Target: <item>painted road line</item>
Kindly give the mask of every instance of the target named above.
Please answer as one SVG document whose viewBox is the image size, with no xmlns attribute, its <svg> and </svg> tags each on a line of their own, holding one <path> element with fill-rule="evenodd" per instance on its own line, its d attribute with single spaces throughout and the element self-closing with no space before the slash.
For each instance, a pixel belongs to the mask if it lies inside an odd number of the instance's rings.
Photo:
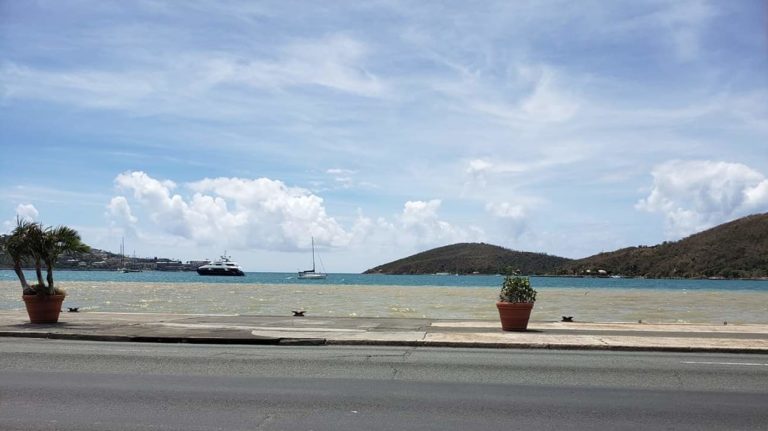
<svg viewBox="0 0 768 431">
<path fill-rule="evenodd" d="M 745 366 L 764 366 L 768 367 L 768 363 L 750 363 L 728 362 L 714 362 L 692 361 L 684 361 L 680 363 L 687 364 L 713 365 L 722 365 Z"/>
</svg>

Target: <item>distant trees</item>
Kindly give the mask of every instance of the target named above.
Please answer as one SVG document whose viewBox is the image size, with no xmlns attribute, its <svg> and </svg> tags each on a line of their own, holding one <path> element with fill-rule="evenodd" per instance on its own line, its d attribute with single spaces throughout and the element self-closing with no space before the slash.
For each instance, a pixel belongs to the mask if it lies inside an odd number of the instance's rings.
<svg viewBox="0 0 768 431">
<path fill-rule="evenodd" d="M 660 245 L 631 247 L 574 261 L 564 266 L 570 273 L 580 274 L 589 269 L 602 268 L 613 274 L 620 274 L 626 276 L 642 276 L 652 278 L 693 278 L 712 277 L 735 278 L 755 278 L 768 276 L 768 214 L 761 214 L 747 217 L 727 223 L 678 241 L 672 242 L 666 241 Z"/>
</svg>

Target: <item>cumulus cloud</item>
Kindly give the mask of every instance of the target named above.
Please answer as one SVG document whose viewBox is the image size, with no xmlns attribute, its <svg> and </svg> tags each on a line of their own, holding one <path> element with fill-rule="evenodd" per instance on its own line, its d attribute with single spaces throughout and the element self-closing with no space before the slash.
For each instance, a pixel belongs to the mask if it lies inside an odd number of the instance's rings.
<svg viewBox="0 0 768 431">
<path fill-rule="evenodd" d="M 16 208 L 16 217 L 21 220 L 32 221 L 39 221 L 39 213 L 37 209 L 31 204 L 19 204 Z M 16 220 L 15 218 L 12 220 L 7 220 L 2 223 L 4 231 L 9 232 L 16 226 Z"/>
<path fill-rule="evenodd" d="M 107 207 L 110 218 L 126 227 L 134 226 L 139 218 L 134 213 L 134 208 L 144 212 L 149 220 L 164 233 L 200 245 L 218 245 L 228 248 L 254 248 L 268 250 L 294 250 L 309 247 L 311 236 L 320 246 L 341 247 L 369 244 L 386 247 L 393 246 L 412 248 L 472 240 L 482 240 L 483 230 L 475 227 L 463 228 L 440 219 L 438 212 L 442 203 L 439 199 L 405 202 L 401 213 L 389 219 L 384 218 L 370 219 L 359 210 L 356 218 L 347 229 L 327 213 L 322 198 L 302 188 L 290 187 L 279 181 L 266 178 L 251 179 L 235 178 L 208 178 L 178 186 L 175 182 L 156 179 L 141 171 L 129 171 L 116 176 L 115 183 L 118 189 L 126 192 L 126 196 L 115 196 Z M 175 193 L 176 188 L 186 190 L 187 194 Z M 135 202 L 131 206 L 128 196 Z"/>
<path fill-rule="evenodd" d="M 127 200 L 124 196 L 118 196 L 111 199 L 110 203 L 107 206 L 107 215 L 114 221 L 122 225 L 130 225 L 135 224 L 139 221 L 132 213 L 130 206 Z"/>
<path fill-rule="evenodd" d="M 18 217 L 22 220 L 35 221 L 39 219 L 39 212 L 34 205 L 30 204 L 19 204 L 16 209 L 16 213 Z"/>
<path fill-rule="evenodd" d="M 403 252 L 407 250 L 422 250 L 427 248 L 459 242 L 474 241 L 485 241 L 485 233 L 483 229 L 476 226 L 461 227 L 440 218 L 439 212 L 442 201 L 437 199 L 426 201 L 406 201 L 401 212 L 390 218 L 381 217 L 373 219 L 364 215 L 362 210 L 358 210 L 357 218 L 350 231 L 351 245 L 356 246 L 364 245 L 368 250 L 379 248 L 388 252 L 394 247 Z"/>
<path fill-rule="evenodd" d="M 667 234 L 671 238 L 678 238 L 748 214 L 768 210 L 768 179 L 762 174 L 743 164 L 707 161 L 671 161 L 658 166 L 652 172 L 654 183 L 650 194 L 635 205 L 637 209 L 664 214 Z"/>
<path fill-rule="evenodd" d="M 434 199 L 429 201 L 407 201 L 404 206 L 403 212 L 401 216 L 401 220 L 404 226 L 413 226 L 422 225 L 428 222 L 437 221 L 437 211 L 441 205 L 442 201 L 438 199 Z"/>
<path fill-rule="evenodd" d="M 391 227 L 397 231 L 401 243 L 414 246 L 447 244 L 457 242 L 477 240 L 483 234 L 482 229 L 471 227 L 467 229 L 460 227 L 439 218 L 438 214 L 442 201 L 438 199 L 426 201 L 406 201 L 403 210 L 397 221 L 397 225 Z"/>
<path fill-rule="evenodd" d="M 149 215 L 150 219 L 166 233 L 190 240 L 201 245 L 220 244 L 238 248 L 246 247 L 279 250 L 289 250 L 307 247 L 312 236 L 321 244 L 335 246 L 349 243 L 349 236 L 335 220 L 326 213 L 322 199 L 306 190 L 287 186 L 281 182 L 265 178 L 254 179 L 224 178 L 205 179 L 183 186 L 191 192 L 186 197 L 173 191 L 178 187 L 173 181 L 160 181 L 143 172 L 135 171 L 118 175 L 114 182 L 118 188 L 132 193 L 133 197 Z M 118 214 L 127 207 L 119 197 L 112 200 L 111 208 Z"/>
<path fill-rule="evenodd" d="M 137 232 L 136 227 L 139 220 L 133 213 L 126 197 L 122 196 L 117 196 L 112 198 L 108 205 L 106 207 L 106 212 L 105 214 L 110 223 L 110 229 L 119 229 L 122 233 L 122 235 L 137 236 Z"/>
</svg>

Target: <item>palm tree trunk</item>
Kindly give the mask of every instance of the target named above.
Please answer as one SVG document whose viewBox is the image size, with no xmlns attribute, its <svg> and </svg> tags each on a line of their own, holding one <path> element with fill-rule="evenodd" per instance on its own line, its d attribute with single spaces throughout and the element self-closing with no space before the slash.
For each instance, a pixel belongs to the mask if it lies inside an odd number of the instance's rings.
<svg viewBox="0 0 768 431">
<path fill-rule="evenodd" d="M 54 289 L 53 268 L 53 262 L 50 262 L 46 261 L 47 271 L 47 277 L 48 285 L 47 290 L 48 294 L 53 294 L 55 293 Z"/>
<path fill-rule="evenodd" d="M 45 284 L 43 280 L 42 271 L 42 267 L 41 262 L 39 258 L 38 258 L 36 259 L 35 260 L 35 268 L 37 280 L 38 284 L 41 289 L 45 287 Z"/>
<path fill-rule="evenodd" d="M 29 286 L 26 280 L 25 276 L 23 272 L 22 267 L 20 262 L 14 262 L 14 271 L 20 281 L 23 290 L 25 290 L 29 288 Z"/>
</svg>

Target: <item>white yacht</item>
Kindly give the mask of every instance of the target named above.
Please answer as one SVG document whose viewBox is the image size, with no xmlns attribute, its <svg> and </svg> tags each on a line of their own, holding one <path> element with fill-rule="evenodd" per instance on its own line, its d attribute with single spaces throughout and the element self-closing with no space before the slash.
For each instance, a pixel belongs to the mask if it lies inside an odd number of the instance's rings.
<svg viewBox="0 0 768 431">
<path fill-rule="evenodd" d="M 327 274 L 323 272 L 317 272 L 315 268 L 315 259 L 314 244 L 314 240 L 312 237 L 312 270 L 298 271 L 298 279 L 325 279 L 327 276 Z"/>
<path fill-rule="evenodd" d="M 244 276 L 245 274 L 240 266 L 235 262 L 231 261 L 230 257 L 226 256 L 226 252 L 220 259 L 206 264 L 197 268 L 197 273 L 200 275 L 229 276 Z"/>
</svg>

